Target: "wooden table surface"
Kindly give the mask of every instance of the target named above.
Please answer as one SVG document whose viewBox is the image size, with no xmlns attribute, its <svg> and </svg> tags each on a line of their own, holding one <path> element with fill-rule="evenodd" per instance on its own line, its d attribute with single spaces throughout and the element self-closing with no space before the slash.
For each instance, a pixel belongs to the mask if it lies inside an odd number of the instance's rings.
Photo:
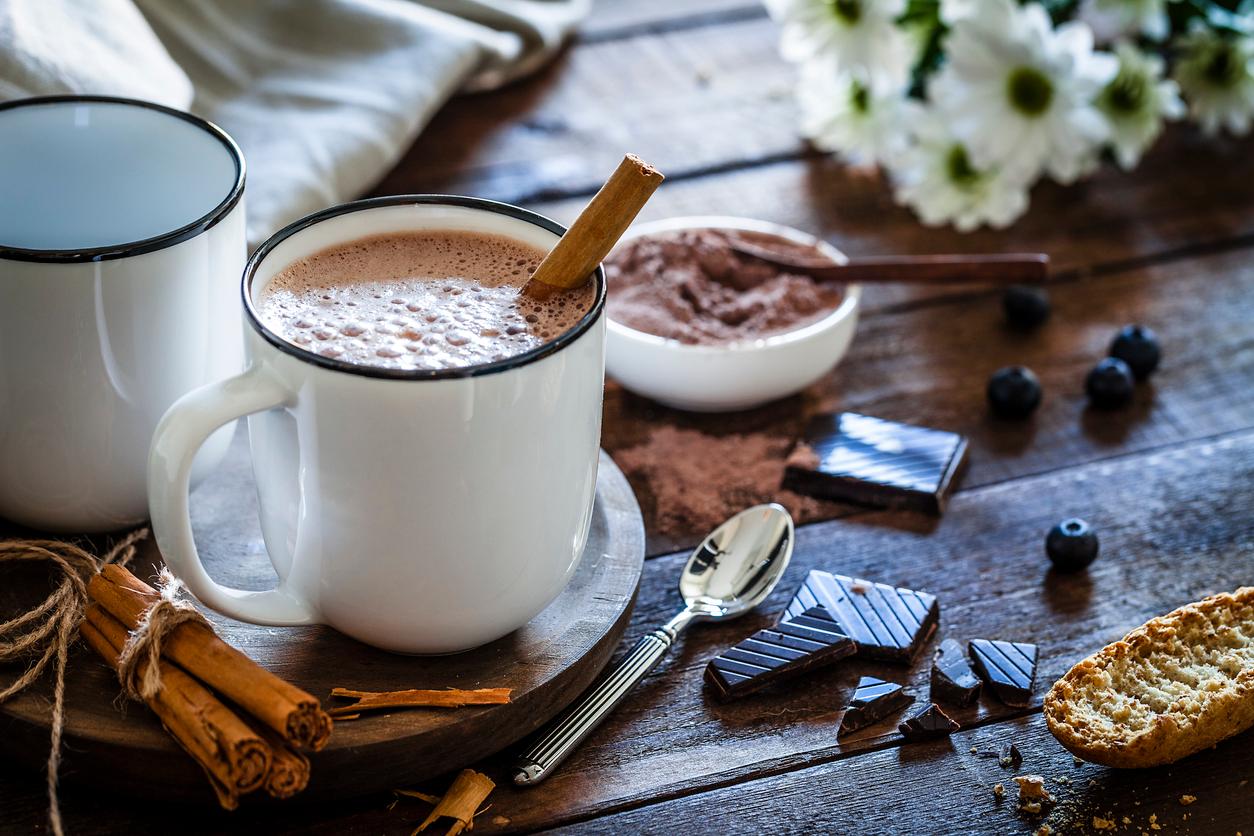
<svg viewBox="0 0 1254 836">
<path fill-rule="evenodd" d="M 569 221 L 624 151 L 640 153 L 670 176 L 644 217 L 720 213 L 784 222 L 822 235 L 849 253 L 1044 250 L 1054 258 L 1053 318 L 1029 336 L 1004 328 L 996 292 L 978 288 L 870 288 L 854 348 L 829 379 L 803 395 L 753 412 L 714 417 L 683 416 L 608 386 L 605 443 L 627 471 L 646 511 L 651 548 L 629 639 L 655 626 L 680 606 L 674 584 L 689 547 L 701 536 L 701 511 L 674 513 L 688 498 L 648 449 L 657 439 L 705 445 L 725 463 L 782 456 L 804 415 L 841 407 L 963 432 L 971 439 L 972 465 L 944 518 L 805 504 L 798 539 L 793 567 L 769 602 L 737 623 L 693 628 L 670 657 L 548 783 L 527 791 L 509 787 L 506 757 L 480 765 L 500 785 L 475 834 L 561 830 L 598 833 L 652 832 L 1031 833 L 1042 820 L 1015 812 L 1012 775 L 1041 773 L 1061 803 L 1045 820 L 1058 832 L 1091 832 L 1106 819 L 1121 833 L 1254 834 L 1254 733 L 1247 733 L 1172 767 L 1128 773 L 1075 762 L 1047 733 L 1039 708 L 1044 690 L 1074 662 L 1150 618 L 1201 596 L 1254 582 L 1254 159 L 1250 142 L 1204 140 L 1192 127 L 1173 127 L 1134 174 L 1107 168 L 1076 187 L 1037 186 L 1030 213 L 1010 230 L 966 235 L 924 227 L 896 205 L 879 177 L 844 169 L 798 140 L 789 68 L 776 57 L 776 29 L 754 0 L 604 0 L 570 49 L 542 75 L 503 91 L 455 100 L 442 111 L 377 192 L 455 192 L 509 200 Z M 956 715 L 964 727 L 949 740 L 909 745 L 883 724 L 839 743 L 835 733 L 852 683 L 865 671 L 898 674 L 924 700 L 928 653 L 908 672 L 852 662 L 731 705 L 714 704 L 703 691 L 700 673 L 712 655 L 772 621 L 810 568 L 825 568 L 929 591 L 942 601 L 941 637 L 1029 640 L 1042 646 L 1037 699 L 1025 710 L 990 702 Z M 213 832 L 408 833 L 427 810 L 419 803 L 374 796 L 325 808 L 290 802 L 235 812 L 105 799 L 78 786 L 65 789 L 62 802 L 70 833 Z M 1081 381 L 1118 327 L 1133 321 L 1153 326 L 1164 342 L 1164 366 L 1128 409 L 1101 414 L 1086 410 Z M 982 388 L 994 367 L 1029 364 L 1041 378 L 1047 398 L 1033 420 L 1011 424 L 988 418 Z M 1099 530 L 1103 553 L 1087 572 L 1068 576 L 1049 572 L 1042 545 L 1048 527 L 1072 514 L 1087 518 Z M 8 774 L 0 783 L 0 828 L 22 833 L 44 829 L 45 797 L 35 776 Z M 761 481 L 697 486 L 727 503 L 762 499 Z M 976 753 L 1016 742 L 1025 762 L 1013 772 Z M 998 783 L 1011 784 L 1006 801 L 992 793 Z"/>
</svg>

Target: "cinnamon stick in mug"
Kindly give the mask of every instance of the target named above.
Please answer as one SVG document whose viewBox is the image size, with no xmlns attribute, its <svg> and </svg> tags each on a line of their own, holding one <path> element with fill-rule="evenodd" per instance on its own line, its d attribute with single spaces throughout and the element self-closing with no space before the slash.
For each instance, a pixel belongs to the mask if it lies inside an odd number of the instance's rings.
<svg viewBox="0 0 1254 836">
<path fill-rule="evenodd" d="M 326 745 L 333 722 L 315 697 L 268 671 L 221 639 L 205 624 L 186 622 L 172 629 L 162 645 L 162 654 L 225 697 L 231 700 L 291 745 L 318 750 Z M 89 596 L 128 629 L 134 630 L 149 607 L 160 599 L 157 591 L 121 566 L 108 565 L 88 583 Z"/>
<path fill-rule="evenodd" d="M 631 224 L 641 209 L 665 178 L 658 170 L 635 155 L 628 154 L 537 268 L 523 289 L 526 294 L 541 298 L 558 291 L 577 287 L 585 283 Z"/>
<path fill-rule="evenodd" d="M 204 769 L 222 807 L 229 810 L 237 808 L 239 796 L 260 788 L 266 780 L 272 761 L 272 748 L 242 720 L 207 689 L 176 666 L 162 660 L 160 667 L 161 687 L 147 703 L 175 739 Z M 120 652 L 127 639 L 127 629 L 98 605 L 88 605 L 80 630 L 86 642 L 116 671 Z M 148 663 L 142 659 L 140 674 Z"/>
</svg>

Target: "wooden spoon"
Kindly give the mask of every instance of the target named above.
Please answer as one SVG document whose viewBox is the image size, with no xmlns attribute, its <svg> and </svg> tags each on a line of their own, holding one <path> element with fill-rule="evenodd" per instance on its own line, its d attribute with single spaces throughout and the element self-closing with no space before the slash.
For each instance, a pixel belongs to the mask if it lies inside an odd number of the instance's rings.
<svg viewBox="0 0 1254 836">
<path fill-rule="evenodd" d="M 799 258 L 778 250 L 743 240 L 734 235 L 727 237 L 729 247 L 736 253 L 764 262 L 780 269 L 809 276 L 820 281 L 837 281 L 847 283 L 901 283 L 946 284 L 982 283 L 998 285 L 1041 283 L 1048 277 L 1049 255 L 1041 253 L 971 254 L 875 256 L 851 258 L 844 264 L 835 264 L 827 260 Z"/>
</svg>

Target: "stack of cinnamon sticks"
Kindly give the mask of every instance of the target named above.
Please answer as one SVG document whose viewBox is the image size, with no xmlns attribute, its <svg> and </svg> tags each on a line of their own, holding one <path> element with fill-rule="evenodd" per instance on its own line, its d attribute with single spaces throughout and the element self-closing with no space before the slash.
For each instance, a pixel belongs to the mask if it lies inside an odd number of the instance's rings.
<svg viewBox="0 0 1254 836">
<path fill-rule="evenodd" d="M 303 789 L 309 781 L 309 760 L 299 749 L 320 750 L 329 738 L 333 723 L 316 698 L 269 672 L 220 639 L 207 624 L 195 621 L 179 624 L 166 637 L 161 647 L 159 690 L 146 701 L 175 740 L 203 767 L 223 808 L 235 810 L 240 796 L 260 789 L 277 798 L 287 798 Z M 91 600 L 80 631 L 90 646 L 115 669 L 130 631 L 135 629 L 149 608 L 161 598 L 157 591 L 122 567 L 107 565 L 88 585 Z"/>
</svg>

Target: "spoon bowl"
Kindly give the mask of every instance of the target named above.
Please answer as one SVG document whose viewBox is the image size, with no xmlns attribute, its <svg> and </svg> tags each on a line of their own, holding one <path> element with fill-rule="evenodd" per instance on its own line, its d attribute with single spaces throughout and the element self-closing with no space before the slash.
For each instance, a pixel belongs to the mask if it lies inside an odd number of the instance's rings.
<svg viewBox="0 0 1254 836">
<path fill-rule="evenodd" d="M 780 505 L 772 503 L 755 506 L 737 513 L 709 534 L 692 553 L 680 578 L 679 590 L 693 621 L 716 620 L 736 617 L 756 607 L 773 589 L 791 558 L 794 536 L 793 523 L 787 511 Z"/>
</svg>

